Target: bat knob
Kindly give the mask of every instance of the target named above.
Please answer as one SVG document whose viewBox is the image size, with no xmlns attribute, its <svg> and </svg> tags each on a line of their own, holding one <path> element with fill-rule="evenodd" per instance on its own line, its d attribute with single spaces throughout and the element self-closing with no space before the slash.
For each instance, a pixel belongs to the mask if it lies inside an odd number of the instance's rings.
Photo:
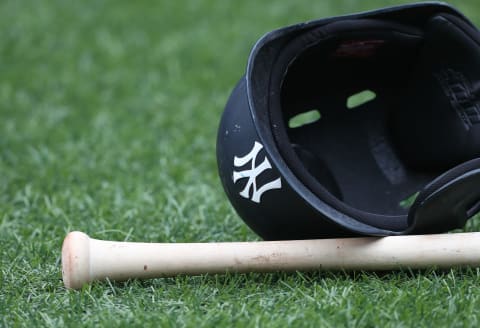
<svg viewBox="0 0 480 328">
<path fill-rule="evenodd" d="M 67 288 L 78 289 L 90 281 L 90 237 L 84 233 L 77 231 L 69 233 L 64 239 L 62 247 L 62 275 L 64 284 Z"/>
</svg>

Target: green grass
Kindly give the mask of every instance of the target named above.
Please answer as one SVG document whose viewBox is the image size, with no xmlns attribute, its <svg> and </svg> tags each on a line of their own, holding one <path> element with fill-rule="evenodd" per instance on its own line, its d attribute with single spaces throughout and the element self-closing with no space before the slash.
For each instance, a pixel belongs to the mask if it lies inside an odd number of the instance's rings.
<svg viewBox="0 0 480 328">
<path fill-rule="evenodd" d="M 258 239 L 234 213 L 224 195 L 216 172 L 215 147 L 216 130 L 223 106 L 234 84 L 243 72 L 250 47 L 263 33 L 285 25 L 312 19 L 406 2 L 373 0 L 365 1 L 341 0 L 273 2 L 243 1 L 14 1 L 3 0 L 0 4 L 0 317 L 0 326 L 129 326 L 242 327 L 287 326 L 311 327 L 394 326 L 479 326 L 480 270 L 466 270 L 415 272 L 395 272 L 384 275 L 366 273 L 252 274 L 171 278 L 121 283 L 96 283 L 79 291 L 66 291 L 62 284 L 60 269 L 60 249 L 63 238 L 68 231 L 81 230 L 97 238 L 135 241 L 178 242 L 245 241 Z M 480 23 L 480 3 L 476 0 L 454 1 L 475 23 Z M 478 231 L 479 224 L 474 221 L 466 229 Z"/>
</svg>

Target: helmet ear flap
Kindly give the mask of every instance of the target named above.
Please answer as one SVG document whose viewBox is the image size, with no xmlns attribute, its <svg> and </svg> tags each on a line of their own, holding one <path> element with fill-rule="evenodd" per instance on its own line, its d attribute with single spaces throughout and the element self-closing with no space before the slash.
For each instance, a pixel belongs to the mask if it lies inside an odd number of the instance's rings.
<svg viewBox="0 0 480 328">
<path fill-rule="evenodd" d="M 400 93 L 400 98 L 390 116 L 391 134 L 401 156 L 412 168 L 444 170 L 470 159 L 480 156 L 480 80 L 480 67 L 477 62 L 480 57 L 480 42 L 477 31 L 467 23 L 452 15 L 443 14 L 431 18 L 425 27 L 425 40 L 416 63 L 409 83 L 404 91 Z"/>
</svg>

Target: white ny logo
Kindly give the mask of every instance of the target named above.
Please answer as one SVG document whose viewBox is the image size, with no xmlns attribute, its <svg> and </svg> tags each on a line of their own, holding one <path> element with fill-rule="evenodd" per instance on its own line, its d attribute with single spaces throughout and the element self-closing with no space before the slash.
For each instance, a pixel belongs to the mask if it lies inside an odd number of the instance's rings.
<svg viewBox="0 0 480 328">
<path fill-rule="evenodd" d="M 233 171 L 233 182 L 236 183 L 239 179 L 248 178 L 245 188 L 239 193 L 242 197 L 253 200 L 253 202 L 260 203 L 260 199 L 263 193 L 269 190 L 281 188 L 281 177 L 275 180 L 265 184 L 257 189 L 256 178 L 264 171 L 272 168 L 269 160 L 265 157 L 264 161 L 260 165 L 255 167 L 256 158 L 259 152 L 264 146 L 255 140 L 255 144 L 249 153 L 243 157 L 234 156 L 234 167 L 241 167 L 251 161 L 251 168 L 243 171 Z M 253 193 L 250 199 L 250 190 L 253 189 Z"/>
</svg>

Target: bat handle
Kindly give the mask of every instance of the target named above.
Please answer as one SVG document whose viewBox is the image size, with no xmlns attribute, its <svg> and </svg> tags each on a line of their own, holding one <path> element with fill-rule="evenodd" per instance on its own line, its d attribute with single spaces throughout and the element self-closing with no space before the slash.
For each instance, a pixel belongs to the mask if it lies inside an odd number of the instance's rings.
<svg viewBox="0 0 480 328">
<path fill-rule="evenodd" d="M 480 266 L 480 233 L 464 233 L 433 235 L 349 238 L 339 239 L 212 243 L 153 243 L 119 242 L 93 239 L 81 232 L 71 232 L 66 236 L 62 248 L 62 271 L 64 284 L 67 288 L 78 289 L 88 282 L 107 278 L 120 281 L 132 278 L 148 278 L 174 276 L 178 274 L 194 274 L 236 272 L 259 272 L 307 270 L 390 270 L 405 267 L 414 268 L 472 266 Z"/>
</svg>

